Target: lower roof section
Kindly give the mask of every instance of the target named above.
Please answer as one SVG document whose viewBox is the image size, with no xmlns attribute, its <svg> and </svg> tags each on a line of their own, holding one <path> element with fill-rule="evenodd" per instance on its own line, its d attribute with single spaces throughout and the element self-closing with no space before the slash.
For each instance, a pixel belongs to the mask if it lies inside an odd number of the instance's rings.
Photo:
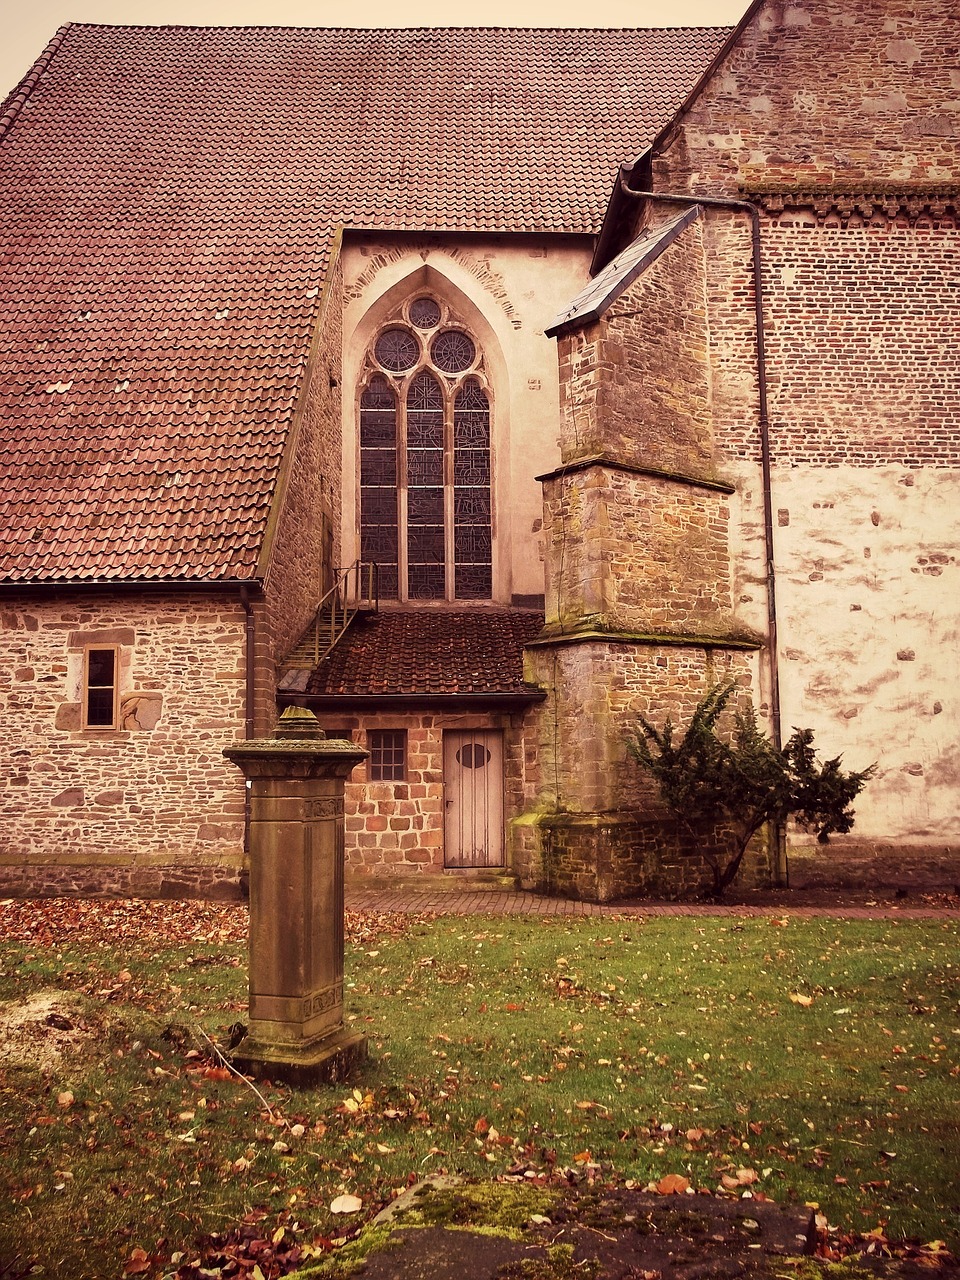
<svg viewBox="0 0 960 1280">
<path fill-rule="evenodd" d="M 523 683 L 523 648 L 540 634 L 544 620 L 541 611 L 479 607 L 466 608 L 386 608 L 375 614 L 358 617 L 334 649 L 312 671 L 304 691 L 293 700 L 337 704 L 385 700 L 393 705 L 432 702 L 478 703 L 493 700 L 500 704 L 526 704 L 544 696 L 538 687 Z"/>
</svg>

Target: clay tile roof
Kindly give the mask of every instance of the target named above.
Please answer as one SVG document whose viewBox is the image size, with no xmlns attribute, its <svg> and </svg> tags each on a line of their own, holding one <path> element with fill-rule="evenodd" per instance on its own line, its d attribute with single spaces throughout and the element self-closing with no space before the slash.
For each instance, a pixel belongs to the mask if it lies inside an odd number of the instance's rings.
<svg viewBox="0 0 960 1280">
<path fill-rule="evenodd" d="M 676 109 L 723 42 L 725 30 L 330 30 L 275 28 L 146 28 L 70 25 L 63 28 L 0 111 L 0 581 L 138 578 L 249 578 L 255 575 L 280 458 L 297 399 L 336 227 L 595 233 L 618 163 L 638 153 Z"/>
<path fill-rule="evenodd" d="M 357 621 L 313 673 L 305 689 L 308 694 L 328 696 L 441 695 L 470 694 L 529 695 L 532 689 L 523 683 L 522 648 L 539 634 L 543 624 L 543 614 L 524 610 L 476 608 L 431 610 L 422 608 L 384 610 L 365 621 Z"/>
</svg>

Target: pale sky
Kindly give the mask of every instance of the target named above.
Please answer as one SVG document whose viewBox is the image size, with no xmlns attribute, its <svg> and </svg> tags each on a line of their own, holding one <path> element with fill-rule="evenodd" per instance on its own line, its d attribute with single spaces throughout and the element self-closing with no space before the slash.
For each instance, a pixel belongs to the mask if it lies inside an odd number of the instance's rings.
<svg viewBox="0 0 960 1280">
<path fill-rule="evenodd" d="M 0 28 L 4 37 L 0 49 L 0 99 L 15 86 L 59 27 L 69 21 L 82 22 L 161 25 L 271 25 L 377 27 L 445 26 L 616 27 L 733 25 L 746 9 L 750 0 L 588 0 L 575 5 L 567 0 L 485 0 L 470 9 L 445 0 L 364 0 L 286 0 L 11 0 L 9 12 L 16 6 L 18 12 L 7 17 Z"/>
</svg>

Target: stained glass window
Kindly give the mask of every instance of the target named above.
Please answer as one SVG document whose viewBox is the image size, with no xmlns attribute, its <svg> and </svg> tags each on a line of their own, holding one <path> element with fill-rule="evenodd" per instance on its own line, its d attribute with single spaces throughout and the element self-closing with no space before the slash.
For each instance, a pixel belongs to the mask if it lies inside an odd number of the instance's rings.
<svg viewBox="0 0 960 1280">
<path fill-rule="evenodd" d="M 375 348 L 375 357 L 383 368 L 392 372 L 402 372 L 411 368 L 416 364 L 420 354 L 419 344 L 416 339 L 407 329 L 391 328 L 384 331 L 377 340 Z"/>
<path fill-rule="evenodd" d="M 462 329 L 446 328 L 434 336 L 427 352 L 413 329 L 398 322 L 381 332 L 371 353 L 384 373 L 374 372 L 360 398 L 360 526 L 362 559 L 379 563 L 381 595 L 401 599 L 484 599 L 492 595 L 491 450 L 490 404 L 480 376 L 459 377 L 478 365 L 478 352 L 472 339 Z M 440 324 L 444 312 L 433 298 L 419 297 L 409 304 L 406 313 L 413 328 L 426 332 Z"/>
<path fill-rule="evenodd" d="M 393 389 L 383 375 L 375 375 L 360 396 L 360 469 L 361 559 L 379 564 L 379 591 L 388 598 L 397 596 L 399 559 L 397 398 Z"/>
<path fill-rule="evenodd" d="M 473 365 L 476 355 L 476 350 L 473 342 L 466 334 L 459 330 L 445 330 L 436 336 L 431 345 L 431 356 L 436 367 L 446 373 L 455 374 L 467 370 Z"/>
<path fill-rule="evenodd" d="M 458 598 L 486 598 L 491 594 L 492 534 L 490 519 L 490 422 L 489 401 L 477 378 L 469 378 L 456 393 L 454 405 L 454 464 L 453 468 L 455 593 Z"/>
<path fill-rule="evenodd" d="M 411 303 L 409 311 L 410 318 L 415 327 L 422 330 L 428 330 L 436 327 L 440 320 L 441 314 L 440 308 L 434 299 L 427 297 L 421 297 Z"/>
</svg>

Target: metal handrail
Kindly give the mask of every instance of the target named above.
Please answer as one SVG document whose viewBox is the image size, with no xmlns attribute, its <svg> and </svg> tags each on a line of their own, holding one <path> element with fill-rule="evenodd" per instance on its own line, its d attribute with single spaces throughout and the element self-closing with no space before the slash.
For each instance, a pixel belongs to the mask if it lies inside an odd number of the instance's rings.
<svg viewBox="0 0 960 1280">
<path fill-rule="evenodd" d="M 314 665 L 318 664 L 336 645 L 357 613 L 363 608 L 379 610 L 379 565 L 358 560 L 349 567 L 336 569 L 334 582 L 318 603 L 314 621 Z M 326 644 L 321 653 L 321 633 L 326 633 Z"/>
</svg>

